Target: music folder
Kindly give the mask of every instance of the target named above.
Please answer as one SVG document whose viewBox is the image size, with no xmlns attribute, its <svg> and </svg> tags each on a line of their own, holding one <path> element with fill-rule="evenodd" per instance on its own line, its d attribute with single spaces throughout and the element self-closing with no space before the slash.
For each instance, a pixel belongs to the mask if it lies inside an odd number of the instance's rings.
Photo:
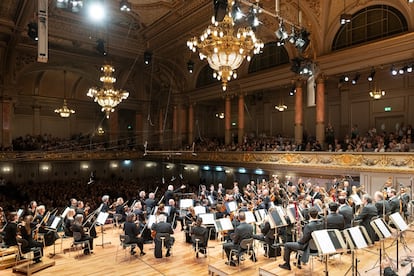
<svg viewBox="0 0 414 276">
<path fill-rule="evenodd" d="M 255 223 L 256 221 L 256 219 L 253 213 L 254 212 L 248 211 L 243 212 L 245 213 L 245 219 L 246 217 L 245 222 L 248 223 Z"/>
<path fill-rule="evenodd" d="M 220 218 L 222 219 L 215 220 L 214 223 L 216 230 L 216 232 L 220 232 L 229 230 L 233 230 L 234 228 L 232 223 L 230 219 L 228 218 Z"/>
<path fill-rule="evenodd" d="M 195 215 L 204 214 L 206 213 L 206 207 L 204 206 L 195 206 L 194 209 Z"/>
<path fill-rule="evenodd" d="M 302 213 L 300 212 L 299 208 L 297 208 L 293 205 L 289 205 L 286 209 L 286 213 L 289 218 L 291 223 L 297 223 L 297 217 L 299 221 L 302 221 L 303 219 Z"/>
<path fill-rule="evenodd" d="M 264 220 L 267 214 L 267 210 L 265 209 L 259 209 L 254 211 L 254 215 L 257 222 L 260 222 Z"/>
<path fill-rule="evenodd" d="M 226 202 L 225 205 L 227 213 L 235 212 L 238 208 L 238 205 L 236 201 L 229 201 L 231 202 Z"/>
<path fill-rule="evenodd" d="M 59 226 L 62 219 L 61 217 L 57 216 L 55 217 L 54 217 L 53 221 L 49 227 L 47 228 L 53 230 L 57 230 L 57 229 Z"/>
<path fill-rule="evenodd" d="M 96 222 L 100 225 L 104 225 L 109 215 L 109 213 L 104 212 L 100 212 L 98 215 Z"/>
<path fill-rule="evenodd" d="M 312 233 L 312 237 L 318 249 L 318 252 L 324 255 L 329 254 L 337 253 L 346 250 L 346 244 L 343 239 L 340 231 L 336 229 L 322 229 L 324 230 L 320 230 L 314 231 Z"/>
<path fill-rule="evenodd" d="M 146 228 L 151 229 L 152 226 L 155 222 L 156 224 L 156 216 L 154 215 L 150 215 L 148 216 L 148 220 L 147 224 L 148 222 L 148 227 Z"/>
<path fill-rule="evenodd" d="M 194 203 L 193 204 L 193 199 L 180 199 L 179 205 L 180 209 L 187 209 L 191 207 L 193 207 Z"/>
<path fill-rule="evenodd" d="M 269 223 L 272 229 L 279 227 L 285 226 L 289 225 L 288 224 L 285 219 L 284 212 L 283 208 L 280 206 L 275 206 L 273 210 L 268 213 L 269 221 Z"/>
<path fill-rule="evenodd" d="M 378 218 L 370 222 L 371 225 L 374 230 L 378 236 L 381 240 L 384 239 L 388 238 L 392 236 L 391 230 L 387 223 L 382 219 L 384 218 Z"/>
<path fill-rule="evenodd" d="M 350 195 L 350 196 L 355 204 L 355 205 L 359 206 L 357 205 L 362 205 L 362 201 L 358 194 L 354 194 Z"/>
<path fill-rule="evenodd" d="M 350 228 L 344 229 L 344 235 L 349 245 L 351 250 L 360 249 L 362 249 L 370 246 L 373 244 L 364 226 L 356 226 Z"/>
<path fill-rule="evenodd" d="M 404 220 L 400 213 L 397 212 L 392 214 L 388 217 L 390 218 L 392 222 L 396 227 L 399 231 L 404 231 L 408 229 L 409 228 L 407 224 Z"/>
<path fill-rule="evenodd" d="M 203 214 L 199 214 L 199 217 L 203 218 L 202 219 L 202 224 L 205 225 L 214 225 L 215 218 L 215 214 L 213 213 L 205 213 Z"/>
</svg>

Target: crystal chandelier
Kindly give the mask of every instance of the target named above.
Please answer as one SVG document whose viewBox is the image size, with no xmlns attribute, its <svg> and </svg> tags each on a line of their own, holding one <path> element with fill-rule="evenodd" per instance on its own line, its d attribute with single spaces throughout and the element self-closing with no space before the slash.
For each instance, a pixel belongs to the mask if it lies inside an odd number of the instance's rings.
<svg viewBox="0 0 414 276">
<path fill-rule="evenodd" d="M 70 115 L 75 113 L 75 111 L 69 108 L 68 108 L 67 104 L 66 99 L 64 99 L 63 106 L 61 108 L 57 109 L 54 110 L 54 112 L 59 114 L 62 118 L 68 118 Z"/>
<path fill-rule="evenodd" d="M 233 17 L 232 18 L 230 13 L 227 13 L 221 22 L 217 22 L 213 15 L 212 20 L 212 24 L 203 32 L 199 38 L 195 37 L 187 41 L 187 45 L 194 53 L 198 47 L 200 59 L 202 60 L 206 58 L 210 67 L 214 70 L 213 77 L 222 82 L 222 88 L 225 92 L 227 88 L 227 82 L 233 78 L 237 78 L 236 68 L 238 69 L 246 57 L 249 62 L 251 58 L 251 53 L 253 50 L 253 54 L 258 54 L 264 46 L 263 42 L 259 39 L 257 39 L 253 30 L 250 26 L 239 28 L 235 34 Z"/>
<path fill-rule="evenodd" d="M 62 118 L 68 118 L 70 115 L 75 113 L 75 111 L 69 108 L 68 109 L 66 98 L 66 71 L 64 71 L 63 81 L 64 89 L 64 99 L 63 106 L 60 108 L 54 110 L 54 112 L 59 114 Z"/>
<path fill-rule="evenodd" d="M 110 65 L 104 65 L 100 68 L 104 75 L 100 77 L 100 81 L 104 84 L 102 88 L 98 88 L 94 87 L 89 89 L 87 96 L 94 98 L 94 101 L 98 103 L 102 107 L 100 111 L 105 112 L 107 118 L 109 118 L 110 113 L 114 111 L 116 106 L 129 96 L 128 92 L 124 90 L 118 90 L 114 89 L 114 83 L 116 82 L 116 78 L 112 76 L 115 69 Z"/>
<path fill-rule="evenodd" d="M 370 97 L 371 97 L 375 100 L 381 99 L 386 94 L 385 91 L 380 89 L 375 86 L 369 93 Z"/>
</svg>

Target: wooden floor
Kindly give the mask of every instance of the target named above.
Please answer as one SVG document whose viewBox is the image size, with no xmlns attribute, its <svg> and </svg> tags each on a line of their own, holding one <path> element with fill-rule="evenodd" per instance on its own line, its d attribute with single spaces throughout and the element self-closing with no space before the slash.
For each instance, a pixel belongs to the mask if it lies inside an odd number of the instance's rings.
<svg viewBox="0 0 414 276">
<path fill-rule="evenodd" d="M 207 259 L 202 256 L 197 259 L 189 244 L 184 243 L 184 232 L 179 231 L 179 226 L 175 233 L 176 242 L 173 249 L 173 254 L 170 258 L 154 259 L 153 244 L 145 244 L 144 249 L 147 254 L 142 257 L 130 257 L 128 250 L 123 250 L 119 245 L 119 239 L 120 229 L 113 229 L 108 225 L 103 236 L 104 243 L 111 242 L 103 247 L 97 245 L 102 243 L 102 234 L 94 241 L 95 245 L 94 254 L 86 256 L 82 254 L 79 259 L 74 257 L 80 252 L 60 253 L 60 239 L 56 243 L 56 249 L 57 255 L 52 258 L 47 256 L 53 251 L 53 246 L 46 247 L 44 260 L 54 260 L 56 264 L 35 274 L 47 276 L 100 275 L 181 275 L 195 275 L 199 276 L 208 275 L 208 266 L 211 265 L 223 270 L 229 275 L 259 275 L 259 268 L 265 268 L 273 271 L 274 275 L 324 275 L 325 264 L 316 258 L 313 261 L 313 272 L 311 272 L 311 263 L 303 265 L 301 270 L 293 266 L 291 272 L 277 268 L 283 262 L 282 258 L 268 259 L 263 256 L 263 248 L 259 248 L 258 262 L 254 263 L 249 260 L 244 261 L 240 268 L 226 266 L 222 257 L 221 243 L 214 241 L 209 241 L 210 250 Z M 379 243 L 367 250 L 356 251 L 356 256 L 360 261 L 358 265 L 358 272 L 362 275 L 379 275 L 380 267 L 375 267 L 379 258 Z M 351 264 L 351 254 L 344 254 L 331 257 L 328 262 L 328 269 L 329 275 L 345 275 Z M 400 242 L 399 251 L 400 260 L 414 254 L 410 249 L 414 250 L 414 232 L 406 231 L 404 237 L 407 247 Z M 396 257 L 397 250 L 395 239 L 391 239 L 384 241 L 386 249 L 385 253 L 392 258 Z M 411 268 L 411 263 L 401 268 L 401 260 L 399 275 L 405 275 Z M 2 276 L 15 275 L 10 268 L 0 272 Z M 69 248 L 72 239 L 63 239 L 63 248 Z M 351 271 L 346 275 L 352 275 Z M 292 262 L 294 255 L 292 253 Z M 374 269 L 366 271 L 374 267 Z"/>
</svg>

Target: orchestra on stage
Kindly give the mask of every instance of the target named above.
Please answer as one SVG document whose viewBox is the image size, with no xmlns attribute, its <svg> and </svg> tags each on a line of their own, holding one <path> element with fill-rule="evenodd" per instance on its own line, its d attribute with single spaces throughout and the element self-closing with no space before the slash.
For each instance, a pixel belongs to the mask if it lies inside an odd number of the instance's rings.
<svg viewBox="0 0 414 276">
<path fill-rule="evenodd" d="M 247 253 L 252 239 L 254 244 L 263 246 L 263 256 L 256 256 L 255 250 L 249 257 L 254 263 L 260 257 L 268 258 L 283 256 L 284 263 L 279 265 L 280 269 L 292 270 L 291 252 L 305 252 L 293 263 L 299 268 L 308 261 L 309 246 L 313 232 L 325 229 L 335 229 L 341 231 L 355 227 L 363 227 L 372 243 L 379 240 L 381 236 L 372 221 L 379 218 L 392 228 L 398 228 L 398 221 L 392 218 L 392 214 L 398 213 L 407 224 L 411 218 L 411 191 L 409 186 L 396 185 L 388 180 L 381 189 L 370 194 L 366 193 L 364 186 L 347 177 L 335 178 L 323 185 L 299 177 L 296 181 L 291 177 L 281 178 L 274 176 L 269 180 L 253 181 L 244 184 L 236 181 L 226 190 L 221 183 L 206 185 L 198 185 L 198 189 L 189 189 L 188 185 L 171 183 L 163 188 L 136 192 L 136 197 L 130 198 L 117 197 L 113 199 L 108 195 L 101 195 L 97 202 L 83 202 L 82 199 L 67 198 L 67 206 L 52 207 L 39 204 L 33 199 L 27 207 L 7 212 L 0 207 L 0 222 L 1 238 L 4 247 L 19 246 L 22 253 L 35 249 L 38 254 L 33 261 L 41 263 L 44 247 L 53 245 L 60 235 L 88 242 L 89 246 L 84 246 L 84 255 L 94 254 L 94 239 L 105 234 L 100 232 L 103 225 L 111 223 L 120 228 L 131 244 L 130 254 L 135 256 L 138 247 L 140 257 L 145 255 L 146 244 L 154 244 L 154 258 L 172 257 L 175 240 L 174 235 L 185 235 L 184 241 L 194 248 L 198 258 L 200 254 L 207 254 L 209 240 L 219 240 L 222 246 L 224 262 L 230 266 L 239 266 L 241 253 Z"/>
</svg>

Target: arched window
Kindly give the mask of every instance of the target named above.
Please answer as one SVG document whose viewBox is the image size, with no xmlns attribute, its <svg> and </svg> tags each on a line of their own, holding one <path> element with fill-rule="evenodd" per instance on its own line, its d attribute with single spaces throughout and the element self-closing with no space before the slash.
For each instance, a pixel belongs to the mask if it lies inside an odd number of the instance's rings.
<svg viewBox="0 0 414 276">
<path fill-rule="evenodd" d="M 380 39 L 408 31 L 407 21 L 400 11 L 390 6 L 384 5 L 375 5 L 363 9 L 354 14 L 350 23 L 343 25 L 339 30 L 334 39 L 332 47 L 333 51 L 365 43 L 371 41 Z"/>
<path fill-rule="evenodd" d="M 202 69 L 199 74 L 197 80 L 196 88 L 202 87 L 213 83 L 220 83 L 214 78 L 213 77 L 213 73 L 214 71 L 207 63 Z"/>
<path fill-rule="evenodd" d="M 289 63 L 289 57 L 287 52 L 285 48 L 276 45 L 276 42 L 271 42 L 266 44 L 264 48 L 262 53 L 258 55 L 254 55 L 252 60 L 249 66 L 248 72 L 251 73 L 256 72 L 270 68 L 280 65 Z"/>
</svg>

